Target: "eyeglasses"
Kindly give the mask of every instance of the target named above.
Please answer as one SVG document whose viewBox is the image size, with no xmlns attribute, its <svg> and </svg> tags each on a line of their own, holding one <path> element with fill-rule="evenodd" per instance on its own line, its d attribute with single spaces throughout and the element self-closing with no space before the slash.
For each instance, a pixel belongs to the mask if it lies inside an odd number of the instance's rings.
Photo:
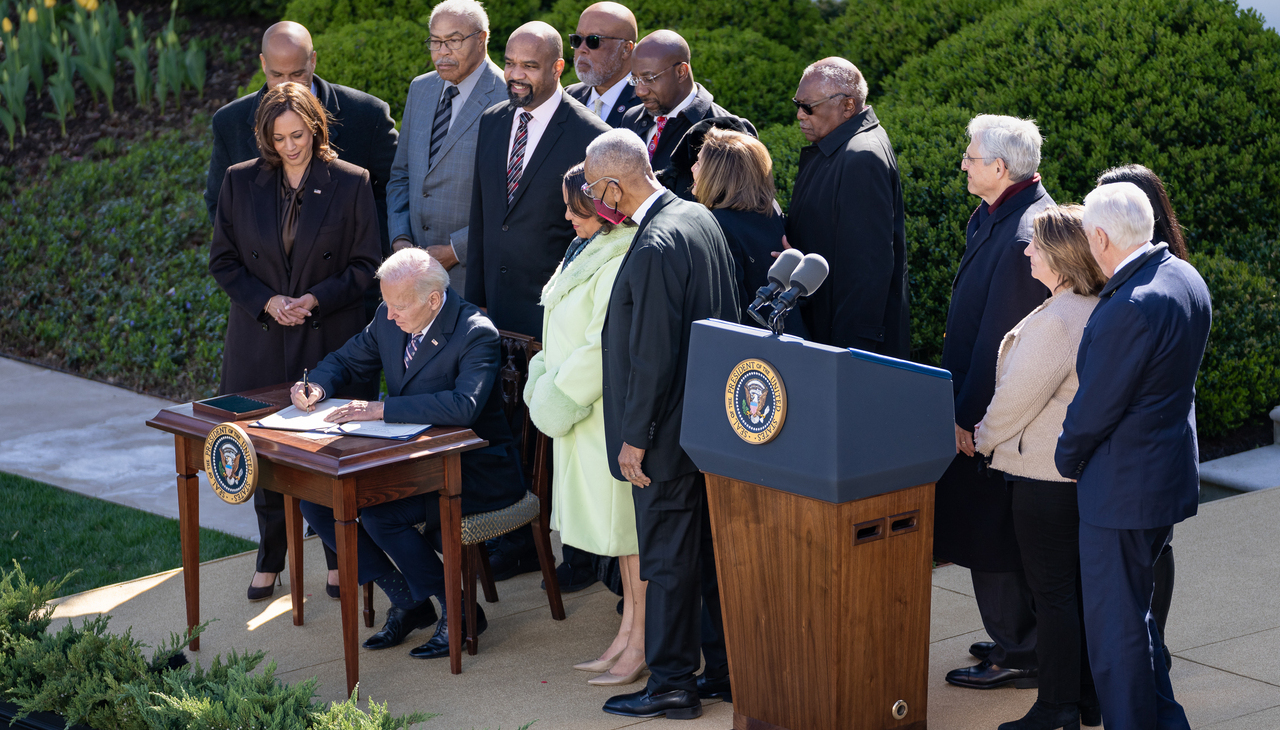
<svg viewBox="0 0 1280 730">
<path fill-rule="evenodd" d="M 803 111 L 806 115 L 813 116 L 813 107 L 823 104 L 829 100 L 841 97 L 848 97 L 851 95 L 844 93 L 837 93 L 814 102 L 806 103 L 794 98 L 791 100 L 798 110 Z"/>
<path fill-rule="evenodd" d="M 569 37 L 569 41 L 572 48 L 577 49 L 585 42 L 588 49 L 595 50 L 599 48 L 602 39 L 625 41 L 630 42 L 631 39 L 594 34 L 584 36 L 572 33 Z"/>
<path fill-rule="evenodd" d="M 584 182 L 581 188 L 582 192 L 593 200 L 597 199 L 594 194 L 593 189 L 595 185 L 602 181 L 606 181 L 613 182 L 620 185 L 620 181 L 618 179 L 610 177 L 602 177 L 593 182 Z"/>
<path fill-rule="evenodd" d="M 628 84 L 632 86 L 643 86 L 648 87 L 652 85 L 658 78 L 672 69 L 684 63 L 680 61 L 655 74 L 643 76 L 632 75 L 628 77 Z"/>
<path fill-rule="evenodd" d="M 440 50 L 442 46 L 450 50 L 457 50 L 462 47 L 463 42 L 480 33 L 485 32 L 482 30 L 478 30 L 470 34 L 461 38 L 452 38 L 443 40 L 432 38 L 425 42 L 430 51 L 436 51 Z"/>
<path fill-rule="evenodd" d="M 985 164 L 988 164 L 988 160 L 996 158 L 976 157 L 971 157 L 966 153 L 962 155 L 961 162 L 962 167 L 966 164 L 970 164 L 975 161 L 981 161 Z"/>
</svg>

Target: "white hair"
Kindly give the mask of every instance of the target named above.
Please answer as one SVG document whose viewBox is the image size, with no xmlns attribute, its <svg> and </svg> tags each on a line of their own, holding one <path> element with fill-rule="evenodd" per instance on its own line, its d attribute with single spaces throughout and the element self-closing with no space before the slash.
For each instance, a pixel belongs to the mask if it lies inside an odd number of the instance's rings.
<svg viewBox="0 0 1280 730">
<path fill-rule="evenodd" d="M 431 293 L 438 292 L 443 294 L 447 288 L 450 280 L 447 270 L 424 250 L 411 247 L 400 250 L 389 257 L 378 267 L 375 277 L 381 281 L 395 283 L 407 280 L 412 280 L 419 302 L 425 302 Z"/>
<path fill-rule="evenodd" d="M 832 63 L 817 62 L 808 66 L 802 74 L 801 80 L 813 74 L 819 74 L 829 87 L 840 93 L 848 94 L 855 102 L 856 107 L 860 109 L 864 106 L 868 95 L 868 85 L 863 75 L 855 66 L 846 67 Z"/>
<path fill-rule="evenodd" d="M 429 18 L 428 28 L 433 23 L 438 14 L 447 14 L 470 19 L 477 30 L 489 31 L 489 19 L 483 5 L 477 0 L 444 0 L 433 8 Z"/>
<path fill-rule="evenodd" d="M 592 175 L 597 177 L 606 176 L 620 178 L 641 170 L 648 178 L 653 176 L 646 145 L 636 133 L 627 129 L 612 129 L 595 138 L 586 149 L 586 164 L 592 168 Z"/>
<path fill-rule="evenodd" d="M 989 164 L 996 159 L 1002 159 L 1007 167 L 1011 182 L 1019 182 L 1031 178 L 1036 171 L 1041 158 L 1042 138 L 1034 120 L 998 115 L 978 115 L 969 122 L 967 132 L 971 141 L 977 142 L 985 162 Z"/>
<path fill-rule="evenodd" d="M 1101 185 L 1089 193 L 1084 200 L 1083 227 L 1087 233 L 1097 228 L 1106 233 L 1111 243 L 1121 252 L 1130 251 L 1152 240 L 1154 229 L 1154 213 L 1149 198 L 1137 185 L 1129 182 L 1120 182 Z"/>
</svg>

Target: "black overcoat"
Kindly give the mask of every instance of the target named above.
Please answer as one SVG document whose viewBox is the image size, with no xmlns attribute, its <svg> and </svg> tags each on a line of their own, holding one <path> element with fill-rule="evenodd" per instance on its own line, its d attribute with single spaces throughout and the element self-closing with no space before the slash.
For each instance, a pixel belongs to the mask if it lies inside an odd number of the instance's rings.
<svg viewBox="0 0 1280 730">
<path fill-rule="evenodd" d="M 379 256 L 377 215 L 367 170 L 337 159 L 328 163 L 315 160 L 306 182 L 292 257 L 286 259 L 278 228 L 277 206 L 281 198 L 278 170 L 257 159 L 229 167 L 219 197 L 210 256 L 210 273 L 231 299 L 223 358 L 220 393 L 232 393 L 301 379 L 303 368 L 313 368 L 327 354 L 337 349 L 365 326 L 364 293 L 373 283 Z M 263 310 L 269 299 L 278 294 L 299 298 L 310 291 L 320 303 L 303 325 L 281 326 Z"/>
<path fill-rule="evenodd" d="M 1032 277 L 1029 260 L 1024 251 L 1031 240 L 1034 216 L 1055 203 L 1039 181 L 1006 199 L 991 215 L 984 201 L 973 214 L 967 228 L 966 247 L 953 283 L 941 366 L 952 373 L 956 424 L 969 431 L 982 419 L 995 391 L 997 354 L 1004 335 L 1050 295 L 1047 288 Z M 1003 572 L 1020 569 L 1020 560 L 1007 490 L 999 473 L 979 470 L 975 458 L 960 454 L 936 485 L 934 554 L 937 560 L 954 562 L 976 571 Z"/>
<path fill-rule="evenodd" d="M 815 144 L 802 148 L 787 220 L 788 244 L 806 253 L 817 253 L 826 258 L 831 271 L 824 285 L 810 298 L 803 311 L 811 340 L 838 347 L 850 347 L 903 359 L 910 356 L 909 307 L 903 198 L 897 160 L 889 139 L 871 107 L 867 107 Z"/>
<path fill-rule="evenodd" d="M 541 338 L 543 313 L 540 303 L 542 288 L 557 268 L 575 234 L 566 216 L 561 181 L 569 168 L 584 161 L 586 147 L 610 127 L 566 93 L 532 152 L 526 152 L 525 166 L 512 202 L 507 202 L 506 173 L 510 135 L 517 107 L 503 101 L 484 112 L 480 119 L 469 230 L 466 290 L 467 300 L 485 309 L 497 328 Z"/>
<path fill-rule="evenodd" d="M 739 320 L 737 284 L 732 257 L 718 222 L 704 206 L 682 200 L 665 190 L 642 220 L 615 279 L 602 335 L 604 417 L 609 466 L 615 478 L 625 481 L 617 461 L 623 443 L 646 450 L 641 470 L 654 481 L 669 481 L 698 470 L 679 444 L 691 324 L 698 320 L 712 318 L 735 322 Z"/>
<path fill-rule="evenodd" d="M 376 206 L 382 258 L 391 254 L 387 231 L 386 187 L 395 155 L 398 134 L 387 103 L 369 94 L 337 84 L 332 84 L 314 75 L 317 98 L 330 115 L 329 134 L 330 145 L 342 160 L 368 170 Z M 230 166 L 259 157 L 254 130 L 255 118 L 260 101 L 266 89 L 265 85 L 261 90 L 228 103 L 215 113 L 212 120 L 213 149 L 208 172 L 205 199 L 211 221 L 215 220 L 219 194 L 225 173 Z"/>
<path fill-rule="evenodd" d="M 712 210 L 712 214 L 720 225 L 735 264 L 735 274 L 738 287 L 741 323 L 750 326 L 760 326 L 747 312 L 759 288 L 768 284 L 768 271 L 775 261 L 771 253 L 781 250 L 781 240 L 785 232 L 783 218 L 771 211 L 768 216 L 757 212 L 720 208 Z M 787 317 L 785 330 L 787 334 L 803 337 L 807 335 L 799 310 L 793 310 Z"/>
</svg>

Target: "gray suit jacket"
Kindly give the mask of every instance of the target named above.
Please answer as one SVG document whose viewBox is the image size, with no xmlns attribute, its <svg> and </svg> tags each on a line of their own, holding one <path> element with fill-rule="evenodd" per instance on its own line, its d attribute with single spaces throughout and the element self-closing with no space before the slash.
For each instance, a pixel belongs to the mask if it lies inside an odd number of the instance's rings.
<svg viewBox="0 0 1280 730">
<path fill-rule="evenodd" d="M 479 120 L 483 111 L 507 98 L 503 71 L 488 59 L 477 71 L 481 76 L 472 92 L 455 117 L 436 160 L 428 160 L 435 112 L 445 84 L 435 71 L 416 77 L 410 86 L 400 132 L 403 143 L 398 144 L 387 187 L 388 224 L 390 240 L 407 235 L 417 247 L 451 244 L 459 263 L 450 272 L 451 287 L 465 298 L 468 233 Z"/>
</svg>

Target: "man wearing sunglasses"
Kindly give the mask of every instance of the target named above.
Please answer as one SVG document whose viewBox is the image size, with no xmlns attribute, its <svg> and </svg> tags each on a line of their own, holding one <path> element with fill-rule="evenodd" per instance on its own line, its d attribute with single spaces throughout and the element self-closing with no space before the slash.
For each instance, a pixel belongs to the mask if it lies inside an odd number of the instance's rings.
<svg viewBox="0 0 1280 730">
<path fill-rule="evenodd" d="M 706 118 L 736 116 L 714 103 L 712 94 L 694 80 L 690 63 L 691 58 L 688 44 L 681 36 L 671 30 L 659 30 L 647 36 L 635 46 L 630 81 L 641 104 L 627 110 L 621 127 L 634 131 L 647 144 L 650 162 L 660 181 L 680 197 L 692 201 L 692 174 L 674 175 L 666 174 L 673 152 L 684 135 L 691 127 Z M 749 121 L 741 119 L 751 135 L 756 136 L 756 131 Z"/>
<path fill-rule="evenodd" d="M 831 266 L 827 284 L 811 297 L 803 312 L 812 340 L 841 348 L 849 347 L 903 359 L 910 355 L 909 312 L 903 196 L 897 161 L 889 139 L 871 107 L 865 104 L 868 85 L 856 67 L 846 59 L 831 57 L 813 64 L 804 71 L 793 101 L 799 126 L 810 145 L 802 149 L 787 222 L 787 242 L 804 253 L 821 253 Z"/>
<path fill-rule="evenodd" d="M 480 114 L 507 96 L 502 70 L 487 57 L 489 18 L 477 0 L 446 0 L 433 8 L 429 22 L 429 39 L 424 50 L 429 52 L 436 70 L 415 78 L 410 85 L 400 132 L 404 143 L 398 147 L 388 186 L 388 224 L 395 251 L 411 246 L 423 248 L 449 271 L 451 289 L 465 298 L 466 269 L 473 180 Z"/>
<path fill-rule="evenodd" d="M 639 103 L 628 80 L 631 74 L 632 54 L 638 34 L 637 23 L 633 13 L 626 7 L 614 2 L 598 2 L 586 8 L 581 15 L 575 33 L 568 37 L 574 52 L 574 67 L 580 81 L 565 88 L 565 92 L 582 103 L 611 127 L 620 128 L 625 110 Z"/>
</svg>

